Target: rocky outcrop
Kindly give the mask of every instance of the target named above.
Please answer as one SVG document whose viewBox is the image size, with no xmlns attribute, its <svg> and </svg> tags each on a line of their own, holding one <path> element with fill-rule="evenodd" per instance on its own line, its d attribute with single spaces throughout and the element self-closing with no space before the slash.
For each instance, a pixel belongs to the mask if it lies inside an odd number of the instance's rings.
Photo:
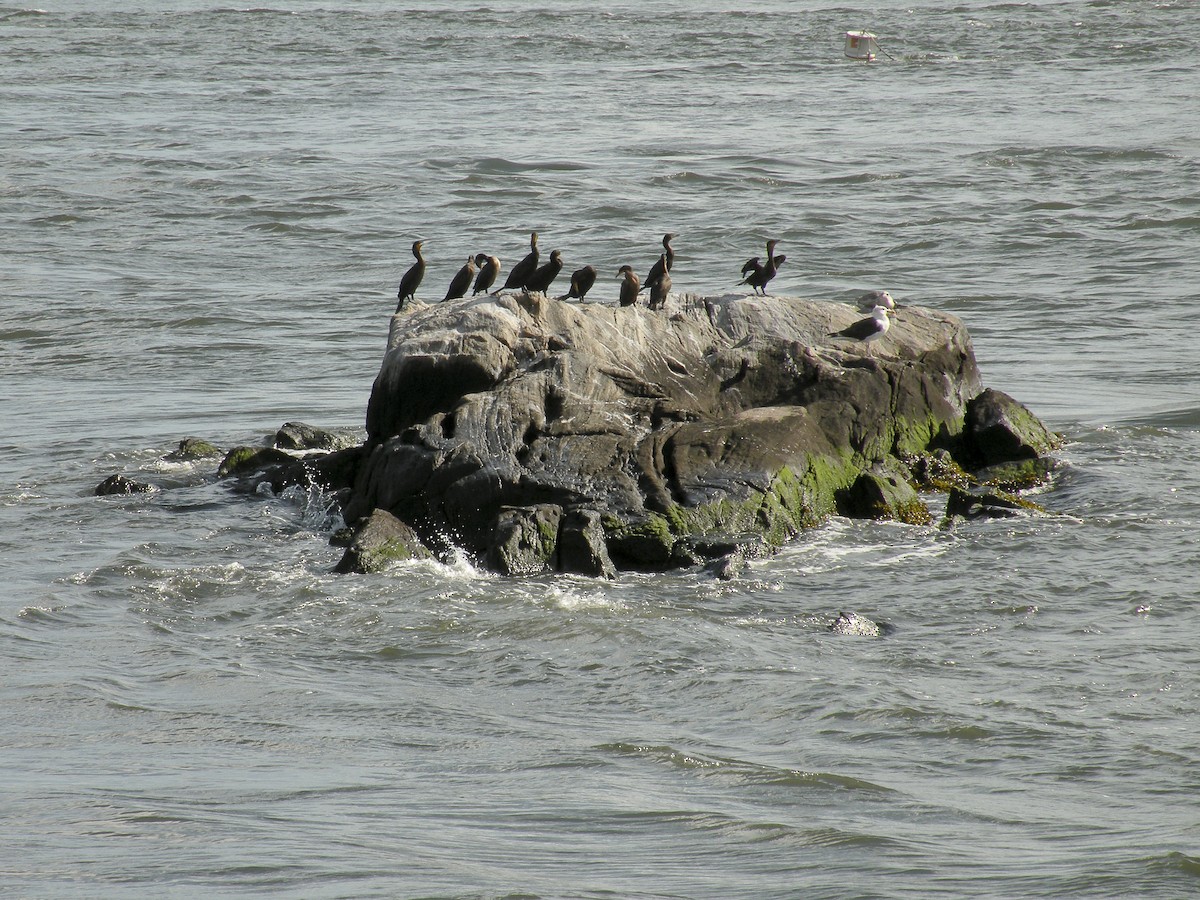
<svg viewBox="0 0 1200 900">
<path fill-rule="evenodd" d="M 897 311 L 888 335 L 871 348 L 831 335 L 862 315 L 850 306 L 789 298 L 734 295 L 712 298 L 672 295 L 666 311 L 555 301 L 538 294 L 517 293 L 427 306 L 416 302 L 394 316 L 384 361 L 372 391 L 367 414 L 367 442 L 360 450 L 344 517 L 352 523 L 379 509 L 393 513 L 431 547 L 448 540 L 500 571 L 522 574 L 561 570 L 607 575 L 615 568 L 660 569 L 703 562 L 703 538 L 736 535 L 774 547 L 840 509 L 919 522 L 929 514 L 905 482 L 906 462 L 938 452 L 968 466 L 1044 452 L 1054 439 L 1028 411 L 998 392 L 983 391 L 968 334 L 955 316 L 910 306 Z"/>
</svg>

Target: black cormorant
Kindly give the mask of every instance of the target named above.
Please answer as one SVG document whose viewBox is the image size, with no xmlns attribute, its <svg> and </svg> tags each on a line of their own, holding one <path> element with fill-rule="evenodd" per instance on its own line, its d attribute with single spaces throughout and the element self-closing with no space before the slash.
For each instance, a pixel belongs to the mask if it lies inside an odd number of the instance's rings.
<svg viewBox="0 0 1200 900">
<path fill-rule="evenodd" d="M 597 271 L 593 266 L 589 265 L 574 271 L 571 276 L 569 292 L 559 299 L 563 300 L 570 299 L 578 299 L 582 302 L 589 291 L 595 283 L 597 276 Z"/>
<path fill-rule="evenodd" d="M 774 248 L 780 242 L 776 240 L 768 240 L 766 246 L 766 263 L 761 262 L 759 257 L 755 257 L 747 261 L 742 268 L 743 280 L 738 284 L 748 284 L 754 289 L 755 293 L 766 295 L 766 285 L 774 278 L 779 267 L 787 258 L 783 255 L 774 256 Z"/>
<path fill-rule="evenodd" d="M 464 297 L 471 284 L 475 274 L 474 257 L 468 256 L 465 264 L 456 274 L 452 280 L 443 302 Z"/>
<path fill-rule="evenodd" d="M 415 292 L 423 280 L 426 268 L 426 263 L 422 255 L 423 241 L 418 240 L 412 244 L 412 253 L 416 261 L 403 275 L 398 288 L 398 298 L 397 313 L 401 310 L 408 299 L 415 299 Z"/>
<path fill-rule="evenodd" d="M 619 305 L 624 307 L 635 306 L 640 288 L 640 282 L 632 267 L 628 265 L 624 265 L 618 270 L 617 277 L 623 279 L 620 290 Z"/>
<path fill-rule="evenodd" d="M 525 282 L 525 290 L 532 292 L 547 292 L 551 284 L 561 271 L 563 267 L 560 250 L 553 250 L 549 261 L 537 269 Z"/>
<path fill-rule="evenodd" d="M 537 270 L 540 256 L 537 245 L 538 239 L 537 231 L 533 231 L 530 238 L 530 252 L 516 264 L 510 272 L 501 290 L 526 288 L 526 282 Z"/>
<path fill-rule="evenodd" d="M 473 295 L 487 291 L 495 281 L 498 275 L 500 267 L 500 261 L 498 257 L 480 253 L 475 256 L 474 261 L 479 268 L 472 291 Z"/>
<path fill-rule="evenodd" d="M 670 242 L 676 235 L 672 233 L 668 233 L 663 236 L 662 243 L 664 251 L 652 267 L 646 278 L 642 283 L 644 288 L 649 288 L 656 279 L 664 272 L 669 272 L 673 266 L 674 252 Z"/>
</svg>

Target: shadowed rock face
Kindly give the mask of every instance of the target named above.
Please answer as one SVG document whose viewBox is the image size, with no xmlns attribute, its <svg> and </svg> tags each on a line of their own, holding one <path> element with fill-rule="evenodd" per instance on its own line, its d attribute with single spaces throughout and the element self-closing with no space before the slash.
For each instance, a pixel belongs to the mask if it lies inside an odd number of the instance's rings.
<svg viewBox="0 0 1200 900">
<path fill-rule="evenodd" d="M 910 306 L 897 311 L 888 335 L 871 348 L 831 335 L 862 316 L 851 306 L 789 298 L 734 295 L 712 298 L 672 295 L 666 311 L 553 301 L 538 294 L 518 293 L 425 306 L 416 302 L 393 317 L 387 352 L 367 409 L 368 442 L 346 513 L 348 523 L 383 508 L 413 527 L 426 542 L 453 541 L 501 570 L 522 571 L 520 561 L 505 560 L 494 536 L 513 533 L 516 508 L 559 507 L 564 521 L 599 520 L 606 547 L 593 547 L 583 555 L 649 569 L 695 561 L 682 546 L 697 535 L 760 533 L 773 547 L 836 510 L 835 496 L 873 466 L 939 448 L 959 452 L 968 402 L 982 391 L 968 334 L 958 318 Z M 539 510 L 542 532 L 557 519 Z"/>
</svg>

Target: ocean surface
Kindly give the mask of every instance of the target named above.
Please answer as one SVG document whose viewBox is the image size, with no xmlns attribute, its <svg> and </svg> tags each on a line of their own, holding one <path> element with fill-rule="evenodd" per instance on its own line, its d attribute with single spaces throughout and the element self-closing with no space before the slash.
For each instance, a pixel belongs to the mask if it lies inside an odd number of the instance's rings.
<svg viewBox="0 0 1200 900">
<path fill-rule="evenodd" d="M 1192 0 L 992 3 L 628 2 L 282 2 L 52 0 L 0 9 L 0 896 L 12 897 L 847 898 L 1176 898 L 1200 895 L 1200 288 L 1200 9 Z M 769 236 L 787 256 L 773 292 L 844 302 L 875 288 L 964 319 L 987 385 L 1011 393 L 1066 438 L 1044 516 L 924 528 L 833 519 L 728 584 L 697 573 L 506 580 L 459 562 L 403 564 L 377 577 L 334 577 L 334 504 L 317 491 L 241 496 L 215 480 L 215 461 L 164 461 L 185 436 L 229 446 L 263 441 L 286 421 L 360 430 L 412 241 L 423 237 L 430 266 L 420 297 L 436 302 L 468 253 L 497 253 L 508 271 L 535 228 L 571 269 L 590 262 L 602 275 L 588 302 L 615 303 L 619 265 L 649 269 L 664 231 L 676 231 L 675 290 L 725 294 Z M 844 609 L 892 624 L 883 639 L 836 637 L 826 627 Z M 95 498 L 94 486 L 116 472 L 163 488 L 146 496 Z M 872 30 L 883 50 L 873 65 L 843 58 L 843 33 Z"/>
</svg>

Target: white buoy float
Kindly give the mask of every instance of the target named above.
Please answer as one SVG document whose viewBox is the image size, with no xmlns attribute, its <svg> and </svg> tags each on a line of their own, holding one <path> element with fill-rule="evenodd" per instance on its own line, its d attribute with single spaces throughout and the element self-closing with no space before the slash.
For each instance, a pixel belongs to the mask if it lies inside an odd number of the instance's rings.
<svg viewBox="0 0 1200 900">
<path fill-rule="evenodd" d="M 844 55 L 848 58 L 870 62 L 876 60 L 880 48 L 875 34 L 862 31 L 847 31 L 845 35 Z"/>
</svg>

